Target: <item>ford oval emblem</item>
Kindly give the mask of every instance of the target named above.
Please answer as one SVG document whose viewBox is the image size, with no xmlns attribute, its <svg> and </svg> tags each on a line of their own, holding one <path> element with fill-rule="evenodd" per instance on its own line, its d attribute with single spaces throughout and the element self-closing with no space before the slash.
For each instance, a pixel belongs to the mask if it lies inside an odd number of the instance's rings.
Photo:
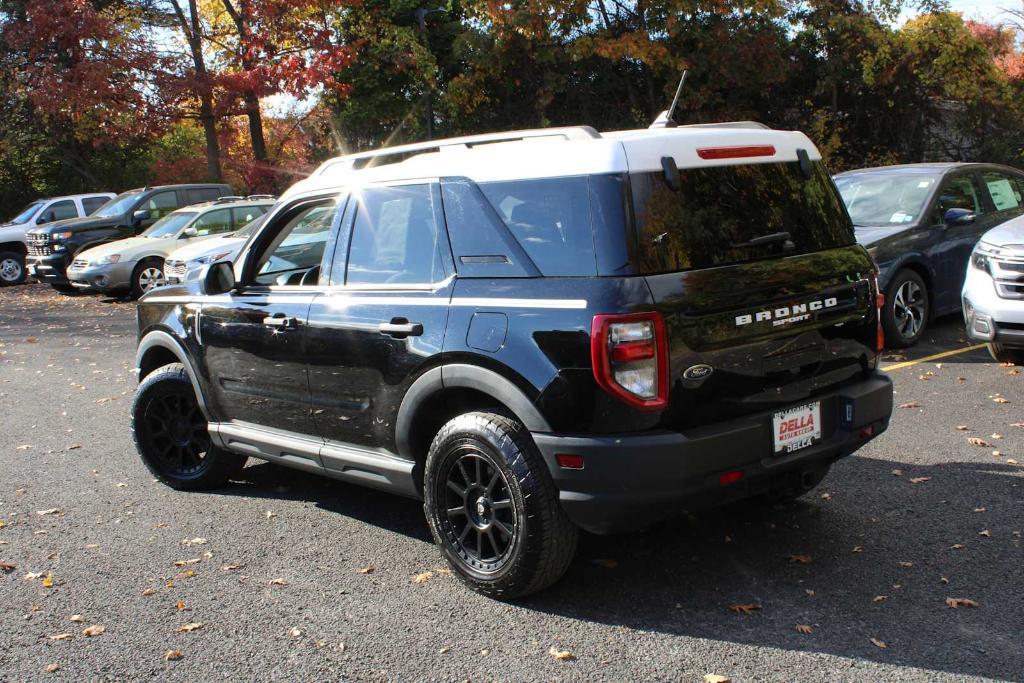
<svg viewBox="0 0 1024 683">
<path fill-rule="evenodd" d="M 713 367 L 707 364 L 697 364 L 686 369 L 683 373 L 684 379 L 696 381 L 705 379 L 713 373 Z"/>
</svg>

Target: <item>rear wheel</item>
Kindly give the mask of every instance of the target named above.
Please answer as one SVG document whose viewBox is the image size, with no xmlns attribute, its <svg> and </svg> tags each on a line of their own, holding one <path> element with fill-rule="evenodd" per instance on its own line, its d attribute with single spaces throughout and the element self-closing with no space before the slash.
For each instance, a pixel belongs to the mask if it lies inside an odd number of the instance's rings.
<svg viewBox="0 0 1024 683">
<path fill-rule="evenodd" d="M 458 575 L 474 590 L 497 599 L 512 599 L 541 590 L 557 581 L 566 571 L 575 553 L 579 533 L 560 507 L 556 490 L 543 461 L 524 426 L 512 418 L 490 413 L 474 412 L 458 416 L 446 424 L 433 440 L 426 462 L 424 484 L 425 512 L 434 540 Z"/>
<path fill-rule="evenodd" d="M 0 252 L 0 286 L 8 286 L 20 284 L 24 282 L 26 278 L 25 259 L 23 255 L 16 252 Z"/>
<path fill-rule="evenodd" d="M 990 354 L 993 359 L 999 362 L 1006 363 L 1011 363 L 1015 365 L 1024 366 L 1024 349 L 1013 347 L 1007 347 L 1006 345 L 997 343 L 989 343 L 987 346 Z"/>
<path fill-rule="evenodd" d="M 135 268 L 132 274 L 131 285 L 131 298 L 138 298 L 149 291 L 165 284 L 165 280 L 163 270 L 163 259 L 153 257 L 142 260 Z"/>
<path fill-rule="evenodd" d="M 927 326 L 929 311 L 929 292 L 925 283 L 921 276 L 913 270 L 905 269 L 897 273 L 887 291 L 882 317 L 886 346 L 893 348 L 903 348 L 911 346 L 918 342 Z"/>
<path fill-rule="evenodd" d="M 207 422 L 201 411 L 190 379 L 183 365 L 171 364 L 154 371 L 143 380 L 136 391 L 131 413 L 133 438 L 142 461 L 155 477 L 172 488 L 183 490 L 202 490 L 222 487 L 243 468 L 247 458 L 218 448 L 211 443 Z"/>
</svg>

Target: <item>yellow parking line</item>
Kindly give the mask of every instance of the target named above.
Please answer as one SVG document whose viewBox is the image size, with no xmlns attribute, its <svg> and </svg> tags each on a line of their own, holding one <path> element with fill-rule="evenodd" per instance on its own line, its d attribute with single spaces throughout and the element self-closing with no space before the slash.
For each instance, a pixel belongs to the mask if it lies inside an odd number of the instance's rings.
<svg viewBox="0 0 1024 683">
<path fill-rule="evenodd" d="M 897 363 L 883 367 L 881 370 L 888 372 L 947 357 L 972 351 L 985 348 L 986 344 L 982 343 L 962 348 L 943 352 L 914 360 Z"/>
</svg>

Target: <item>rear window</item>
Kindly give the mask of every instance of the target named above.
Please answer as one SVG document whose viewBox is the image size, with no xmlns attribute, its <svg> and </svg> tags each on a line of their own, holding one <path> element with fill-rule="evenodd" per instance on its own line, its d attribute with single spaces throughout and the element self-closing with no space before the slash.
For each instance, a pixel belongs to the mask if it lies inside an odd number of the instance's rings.
<svg viewBox="0 0 1024 683">
<path fill-rule="evenodd" d="M 662 172 L 631 175 L 641 268 L 644 273 L 672 272 L 713 267 L 812 252 L 854 244 L 854 235 L 851 223 L 831 179 L 820 162 L 812 162 L 812 177 L 804 177 L 798 162 L 725 166 L 680 170 L 682 190 L 675 192 L 667 186 Z"/>
</svg>

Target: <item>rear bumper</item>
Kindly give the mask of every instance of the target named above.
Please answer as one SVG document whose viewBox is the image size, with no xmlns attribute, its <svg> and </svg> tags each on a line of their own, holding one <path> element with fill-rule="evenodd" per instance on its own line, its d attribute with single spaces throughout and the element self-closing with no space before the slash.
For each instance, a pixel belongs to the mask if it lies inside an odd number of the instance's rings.
<svg viewBox="0 0 1024 683">
<path fill-rule="evenodd" d="M 772 441 L 772 410 L 681 432 L 660 431 L 634 435 L 593 437 L 534 433 L 534 439 L 559 490 L 562 507 L 575 524 L 596 534 L 635 530 L 675 515 L 687 508 L 719 504 L 753 496 L 800 477 L 802 473 L 815 470 L 852 453 L 887 428 L 893 404 L 892 384 L 888 377 L 876 372 L 869 378 L 812 399 L 821 401 L 822 441 L 790 454 L 774 455 Z M 558 467 L 555 454 L 582 455 L 584 469 L 566 469 Z M 722 472 L 742 471 L 741 480 L 724 486 L 718 481 Z"/>
</svg>

